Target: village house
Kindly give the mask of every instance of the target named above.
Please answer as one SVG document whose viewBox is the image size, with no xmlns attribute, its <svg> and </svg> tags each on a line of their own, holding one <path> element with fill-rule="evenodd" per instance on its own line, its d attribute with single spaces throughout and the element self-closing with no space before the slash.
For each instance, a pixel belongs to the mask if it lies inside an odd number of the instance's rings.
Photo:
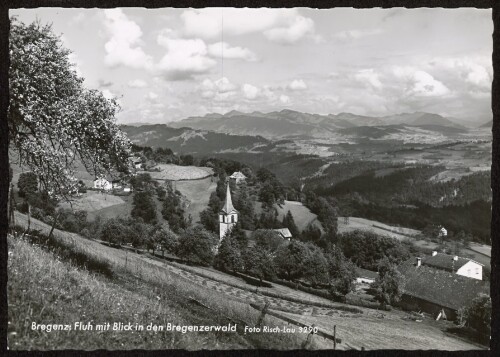
<svg viewBox="0 0 500 357">
<path fill-rule="evenodd" d="M 108 175 L 104 177 L 96 178 L 94 181 L 94 186 L 92 186 L 96 189 L 108 191 L 109 190 L 115 189 L 122 188 L 122 183 L 121 179 L 117 176 L 113 175 Z"/>
<path fill-rule="evenodd" d="M 465 258 L 457 256 L 440 253 L 433 251 L 431 256 L 421 258 L 420 264 L 454 273 L 465 277 L 482 280 L 483 270 L 484 265 L 468 258 Z"/>
<path fill-rule="evenodd" d="M 474 298 L 480 293 L 489 294 L 489 285 L 484 281 L 463 276 L 450 271 L 423 264 L 421 258 L 411 258 L 400 265 L 398 269 L 403 276 L 405 282 L 400 305 L 403 309 L 408 310 L 425 312 L 435 317 L 444 315 L 449 320 L 454 320 L 457 315 L 457 311 L 461 308 L 469 305 Z"/>
<path fill-rule="evenodd" d="M 141 158 L 136 156 L 131 156 L 133 157 L 129 157 L 129 160 L 135 169 L 141 169 L 142 167 L 142 160 Z"/>
<path fill-rule="evenodd" d="M 234 172 L 229 178 L 232 180 L 234 180 L 236 184 L 241 184 L 239 183 L 245 182 L 246 178 L 247 178 L 242 172 L 238 171 L 239 172 Z"/>
<path fill-rule="evenodd" d="M 289 242 L 292 236 L 292 235 L 288 228 L 281 228 L 277 229 L 273 229 L 273 231 L 277 232 L 282 238 L 288 240 Z"/>
</svg>

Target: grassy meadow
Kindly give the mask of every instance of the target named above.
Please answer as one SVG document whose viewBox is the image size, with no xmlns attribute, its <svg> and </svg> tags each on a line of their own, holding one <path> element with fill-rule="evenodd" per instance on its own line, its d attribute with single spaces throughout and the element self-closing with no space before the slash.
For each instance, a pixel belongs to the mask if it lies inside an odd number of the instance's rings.
<svg viewBox="0 0 500 357">
<path fill-rule="evenodd" d="M 204 288 L 170 272 L 158 261 L 117 249 L 111 248 L 66 232 L 55 230 L 54 237 L 64 248 L 88 256 L 88 268 L 78 267 L 74 259 L 67 255 L 63 258 L 36 243 L 22 238 L 9 236 L 8 285 L 9 316 L 8 343 L 10 349 L 24 350 L 79 349 L 89 350 L 100 349 L 187 349 L 191 350 L 208 349 L 237 349 L 256 348 L 281 349 L 314 348 L 331 348 L 331 343 L 317 336 L 305 347 L 306 334 L 268 334 L 262 333 L 244 334 L 244 325 L 255 326 L 261 313 L 245 303 L 230 298 L 222 293 Z M 32 331 L 32 322 L 47 324 L 72 324 L 77 321 L 97 323 L 115 322 L 164 325 L 169 322 L 178 325 L 217 325 L 238 324 L 237 333 L 205 332 L 190 332 L 183 334 L 179 332 L 113 331 Z M 268 326 L 283 326 L 281 320 L 266 315 L 263 324 Z M 93 272 L 96 263 L 108 265 L 112 275 Z M 46 231 L 49 227 L 33 219 L 32 228 Z M 25 224 L 23 215 L 16 214 L 16 222 L 20 225 Z"/>
</svg>

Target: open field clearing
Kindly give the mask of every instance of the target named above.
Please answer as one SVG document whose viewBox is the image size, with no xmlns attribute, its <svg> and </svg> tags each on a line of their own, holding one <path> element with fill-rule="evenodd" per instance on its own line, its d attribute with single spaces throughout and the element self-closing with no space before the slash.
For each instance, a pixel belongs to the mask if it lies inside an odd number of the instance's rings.
<svg viewBox="0 0 500 357">
<path fill-rule="evenodd" d="M 71 208 L 75 210 L 84 210 L 90 212 L 96 211 L 113 206 L 120 205 L 125 203 L 124 199 L 121 197 L 108 194 L 101 192 L 93 191 L 89 191 L 82 194 L 82 197 L 76 198 L 70 205 L 67 201 L 60 204 L 60 207 L 67 208 Z"/>
<path fill-rule="evenodd" d="M 400 240 L 408 240 L 406 239 L 419 235 L 420 231 L 408 228 L 392 226 L 376 221 L 358 217 L 349 217 L 349 223 L 345 225 L 343 217 L 339 217 L 338 222 L 338 231 L 341 233 L 348 232 L 356 230 L 361 230 L 370 231 L 377 234 L 386 236 Z"/>
<path fill-rule="evenodd" d="M 175 182 L 174 187 L 189 201 L 189 205 L 186 208 L 186 213 L 191 215 L 194 223 L 199 221 L 199 214 L 207 207 L 211 193 L 215 191 L 217 185 L 214 179 L 213 182 L 211 176 L 203 179 L 182 181 Z"/>
<path fill-rule="evenodd" d="M 307 228 L 308 224 L 314 223 L 316 226 L 321 227 L 321 223 L 317 219 L 317 215 L 313 213 L 306 207 L 300 202 L 294 201 L 286 201 L 285 199 L 285 204 L 277 206 L 278 212 L 278 218 L 280 222 L 290 209 L 290 211 L 294 218 L 294 220 L 297 226 L 301 231 Z"/>
<path fill-rule="evenodd" d="M 141 171 L 138 173 L 149 173 L 153 179 L 160 180 L 190 180 L 201 179 L 213 175 L 213 170 L 208 167 L 182 166 L 171 164 L 159 164 L 156 166 L 162 170 L 159 172 L 155 172 L 153 171 L 149 172 Z"/>
</svg>

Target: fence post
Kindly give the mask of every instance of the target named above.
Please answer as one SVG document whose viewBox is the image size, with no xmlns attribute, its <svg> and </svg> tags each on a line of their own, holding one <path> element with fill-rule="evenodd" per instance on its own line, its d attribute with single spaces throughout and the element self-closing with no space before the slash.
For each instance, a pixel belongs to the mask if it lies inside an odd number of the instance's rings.
<svg viewBox="0 0 500 357">
<path fill-rule="evenodd" d="M 267 312 L 269 305 L 269 301 L 266 301 L 266 302 L 262 310 L 258 320 L 257 325 L 260 329 L 261 328 L 264 320 L 264 318 Z"/>
<path fill-rule="evenodd" d="M 336 350 L 336 325 L 334 325 L 333 332 L 333 336 L 334 338 L 333 337 L 334 346 L 334 350 Z"/>
</svg>

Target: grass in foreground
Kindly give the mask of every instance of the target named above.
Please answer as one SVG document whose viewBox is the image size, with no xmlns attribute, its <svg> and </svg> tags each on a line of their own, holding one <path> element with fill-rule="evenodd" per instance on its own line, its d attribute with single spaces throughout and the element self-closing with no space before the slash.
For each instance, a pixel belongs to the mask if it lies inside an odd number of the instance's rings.
<svg viewBox="0 0 500 357">
<path fill-rule="evenodd" d="M 8 285 L 9 315 L 8 342 L 11 349 L 31 350 L 64 349 L 167 349 L 174 348 L 195 350 L 200 349 L 233 349 L 250 348 L 293 349 L 302 348 L 306 338 L 305 334 L 243 334 L 244 325 L 255 326 L 260 313 L 247 304 L 232 300 L 223 294 L 215 291 L 209 291 L 167 271 L 162 267 L 137 255 L 107 247 L 58 230 L 54 237 L 71 241 L 73 247 L 108 264 L 114 273 L 112 279 L 80 269 L 56 255 L 26 241 L 9 237 Z M 238 325 L 238 333 L 194 332 L 133 332 L 59 331 L 45 332 L 31 330 L 31 322 L 71 324 L 77 321 L 99 323 L 116 322 L 165 325 L 169 322 L 179 325 L 226 325 L 231 322 Z M 331 344 L 316 336 L 307 348 L 331 348 Z M 283 326 L 281 320 L 266 316 L 264 324 L 270 326 Z"/>
</svg>

